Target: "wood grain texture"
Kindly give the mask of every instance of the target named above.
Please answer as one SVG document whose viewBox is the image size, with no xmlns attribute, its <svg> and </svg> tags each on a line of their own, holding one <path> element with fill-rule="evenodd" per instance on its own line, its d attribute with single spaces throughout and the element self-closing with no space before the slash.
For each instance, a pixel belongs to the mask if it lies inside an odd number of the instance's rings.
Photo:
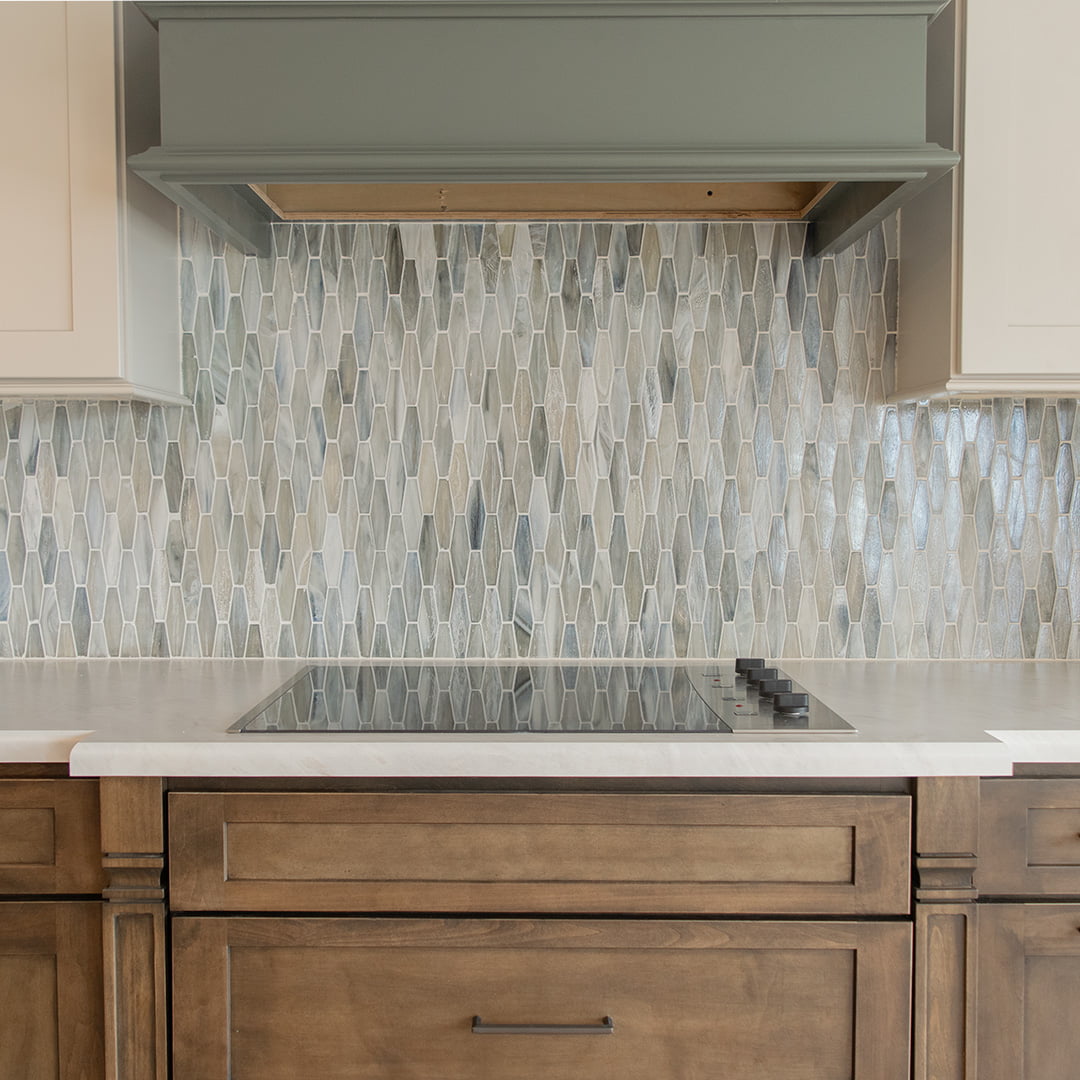
<svg viewBox="0 0 1080 1080">
<path fill-rule="evenodd" d="M 170 794 L 170 888 L 174 910 L 321 911 L 479 911 L 714 914 L 723 913 L 902 914 L 908 910 L 910 801 L 902 796 L 776 796 L 508 794 L 203 794 Z"/>
<path fill-rule="evenodd" d="M 0 808 L 0 865 L 11 866 L 46 866 L 54 864 L 55 855 L 54 810 L 50 807 L 37 808 Z"/>
<path fill-rule="evenodd" d="M 916 786 L 916 807 L 915 846 L 917 853 L 930 855 L 953 854 L 977 855 L 979 848 L 979 777 L 930 777 L 918 779 Z"/>
<path fill-rule="evenodd" d="M 166 957 L 165 912 L 162 904 L 106 903 L 104 907 L 105 1015 L 106 1077 L 110 1080 L 166 1080 L 168 1075 L 167 1008 L 165 979 Z"/>
<path fill-rule="evenodd" d="M 911 927 L 898 923 L 724 922 L 509 920 L 178 918 L 174 925 L 174 1080 L 382 1079 L 438 1076 L 447 1080 L 493 1080 L 509 1076 L 568 1080 L 587 1077 L 713 1076 L 719 1061 L 728 1080 L 836 1080 L 905 1080 L 908 1074 L 907 1022 Z M 491 1023 L 595 1024 L 609 1014 L 615 1021 L 614 1037 L 472 1035 L 474 1014 Z"/>
<path fill-rule="evenodd" d="M 916 898 L 936 903 L 952 901 L 964 903 L 978 898 L 974 881 L 979 845 L 979 779 L 975 777 L 933 777 L 918 779 L 916 786 Z"/>
<path fill-rule="evenodd" d="M 155 777 L 105 777 L 100 780 L 101 818 L 101 851 L 113 854 L 161 855 L 164 851 L 163 780 Z"/>
<path fill-rule="evenodd" d="M 164 833 L 163 782 L 160 778 L 118 777 L 101 780 L 102 863 L 107 875 L 102 928 L 105 963 L 105 1015 L 107 1080 L 166 1080 L 168 1072 L 166 968 L 166 915 L 163 901 Z"/>
<path fill-rule="evenodd" d="M 0 903 L 0 1077 L 21 1080 L 100 1080 L 104 1075 L 102 996 L 102 958 L 100 936 L 100 902 L 40 902 L 32 903 Z"/>
<path fill-rule="evenodd" d="M 978 1042 L 979 1080 L 1075 1080 L 1080 1052 L 1080 1030 L 1075 1021 L 1075 1006 L 1080 997 L 1080 905 L 989 904 L 981 907 L 979 916 Z"/>
<path fill-rule="evenodd" d="M 914 1080 L 975 1080 L 975 980 L 977 907 L 973 904 L 921 904 L 916 904 L 914 986 Z"/>
<path fill-rule="evenodd" d="M 978 885 L 983 895 L 1030 897 L 1080 897 L 1080 780 L 1042 780 L 997 779 L 982 781 L 980 825 L 985 847 L 979 858 Z"/>
<path fill-rule="evenodd" d="M 554 793 L 621 794 L 787 794 L 823 794 L 828 795 L 883 794 L 912 795 L 916 782 L 904 777 L 838 778 L 804 777 L 792 778 L 730 777 L 719 778 L 697 777 L 477 777 L 455 776 L 432 777 L 169 777 L 167 783 L 169 792 L 293 793 L 306 792 L 337 793 L 508 793 L 537 795 Z"/>
<path fill-rule="evenodd" d="M 0 953 L 0 1065 L 0 1076 L 18 1076 L 28 1080 L 55 1080 L 59 1073 L 58 1034 L 60 1019 L 58 1014 L 55 957 L 46 954 L 6 956 Z"/>
<path fill-rule="evenodd" d="M 101 868 L 98 820 L 98 786 L 96 780 L 16 780 L 0 780 L 0 894 L 14 895 L 25 894 L 100 894 L 103 881 Z"/>
<path fill-rule="evenodd" d="M 1080 778 L 1080 765 L 1054 762 L 1050 763 L 1024 762 L 1014 763 L 1013 772 L 1013 777 L 1028 778 L 1058 779 L 1069 778 L 1075 779 Z"/>
<path fill-rule="evenodd" d="M 68 764 L 63 762 L 28 763 L 19 762 L 0 762 L 0 779 L 53 779 L 66 778 L 69 774 Z"/>
<path fill-rule="evenodd" d="M 401 824 L 235 823 L 228 824 L 225 837 L 228 881 L 325 881 L 357 870 L 351 859 L 343 868 L 336 854 L 356 852 L 366 878 L 387 881 L 433 882 L 503 880 L 534 882 L 571 879 L 601 882 L 640 882 L 646 874 L 676 884 L 709 882 L 736 883 L 748 880 L 810 884 L 851 884 L 853 863 L 853 829 L 849 826 L 735 826 L 689 827 L 681 825 L 572 825 L 447 823 Z"/>
</svg>

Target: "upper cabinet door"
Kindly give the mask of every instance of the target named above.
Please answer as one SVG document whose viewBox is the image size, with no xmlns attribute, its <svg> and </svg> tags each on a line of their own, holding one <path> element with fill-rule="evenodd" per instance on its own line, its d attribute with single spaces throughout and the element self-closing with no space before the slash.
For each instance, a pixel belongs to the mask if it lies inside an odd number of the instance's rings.
<svg viewBox="0 0 1080 1080">
<path fill-rule="evenodd" d="M 1080 395 L 1080 221 L 1070 208 L 1073 180 L 1080 166 L 1080 146 L 1072 135 L 1080 102 L 1080 70 L 1071 54 L 1080 29 L 1080 8 L 1071 0 L 1041 0 L 1018 8 L 1005 0 L 956 0 L 931 28 L 928 88 L 930 135 L 961 151 L 962 161 L 955 173 L 917 198 L 901 214 L 900 313 L 896 397 L 907 398 L 931 395 Z"/>
<path fill-rule="evenodd" d="M 1080 159 L 1080 147 L 1075 136 L 1080 97 L 1080 71 L 1075 58 L 1075 44 L 1080 31 L 1080 12 L 1074 0 L 1042 0 L 1020 7 L 1002 0 L 981 0 L 968 6 L 966 17 L 966 88 L 964 114 L 962 350 L 959 377 L 1010 376 L 1067 377 L 1080 388 L 1080 221 L 1071 206 Z"/>
<path fill-rule="evenodd" d="M 117 208 L 113 68 L 113 23 L 111 5 L 19 2 L 0 5 L 0 127 L 6 164 L 0 171 L 0 196 L 8 241 L 7 256 L 0 267 L 0 324 L 3 330 L 3 375 L 9 375 L 17 362 L 45 377 L 83 377 L 95 359 L 84 352 L 90 343 L 96 352 L 120 349 L 117 321 Z"/>
<path fill-rule="evenodd" d="M 128 213 L 130 181 L 120 163 L 125 146 L 124 24 L 131 21 L 111 4 L 19 2 L 0 4 L 0 136 L 4 148 L 0 184 L 6 255 L 0 268 L 0 398 L 24 396 L 138 396 L 154 400 L 181 401 L 178 338 L 177 260 L 161 259 L 162 243 L 175 254 L 175 210 L 157 221 Z M 162 328 L 150 350 L 138 347 L 142 301 Z M 143 260 L 149 230 L 155 231 L 153 262 Z"/>
</svg>

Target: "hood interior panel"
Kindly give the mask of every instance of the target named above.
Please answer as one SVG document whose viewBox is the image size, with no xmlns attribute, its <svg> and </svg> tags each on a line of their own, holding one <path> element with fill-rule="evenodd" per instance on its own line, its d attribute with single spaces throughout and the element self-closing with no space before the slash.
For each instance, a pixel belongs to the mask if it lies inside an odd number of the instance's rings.
<svg viewBox="0 0 1080 1080">
<path fill-rule="evenodd" d="M 343 183 L 250 185 L 253 192 L 283 221 L 456 220 L 519 220 L 573 218 L 636 220 L 803 220 L 834 185 L 828 181 L 684 183 L 552 183 L 358 184 Z"/>
</svg>

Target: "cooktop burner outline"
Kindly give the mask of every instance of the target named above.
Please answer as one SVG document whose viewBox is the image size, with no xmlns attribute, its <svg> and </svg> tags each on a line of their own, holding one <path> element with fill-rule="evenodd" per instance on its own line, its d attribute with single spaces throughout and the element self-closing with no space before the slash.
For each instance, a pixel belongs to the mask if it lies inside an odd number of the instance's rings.
<svg viewBox="0 0 1080 1080">
<path fill-rule="evenodd" d="M 309 666 L 229 728 L 229 732 L 255 734 L 512 735 L 516 734 L 709 736 L 741 734 L 850 733 L 855 729 L 785 676 L 758 663 L 749 674 L 735 674 L 728 663 L 696 661 L 678 665 L 482 663 L 405 664 L 389 662 L 372 664 L 346 663 Z"/>
</svg>

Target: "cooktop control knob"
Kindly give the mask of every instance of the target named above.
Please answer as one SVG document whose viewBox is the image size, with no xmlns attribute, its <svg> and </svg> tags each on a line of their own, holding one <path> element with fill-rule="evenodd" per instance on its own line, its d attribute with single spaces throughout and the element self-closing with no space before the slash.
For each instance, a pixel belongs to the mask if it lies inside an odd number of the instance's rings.
<svg viewBox="0 0 1080 1080">
<path fill-rule="evenodd" d="M 779 693 L 789 693 L 792 689 L 792 681 L 789 679 L 778 678 L 761 682 L 758 687 L 759 694 L 763 697 L 771 697 Z"/>
<path fill-rule="evenodd" d="M 747 681 L 751 686 L 759 686 L 765 682 L 778 679 L 779 675 L 778 669 L 762 667 L 753 669 L 746 675 Z"/>
<path fill-rule="evenodd" d="M 765 662 L 763 658 L 737 658 L 735 661 L 735 670 L 737 674 L 745 676 L 752 670 L 757 669 L 764 668 Z"/>
<path fill-rule="evenodd" d="M 773 699 L 773 710 L 783 714 L 795 714 L 807 712 L 809 708 L 809 697 L 807 693 L 792 692 L 776 693 Z"/>
</svg>

